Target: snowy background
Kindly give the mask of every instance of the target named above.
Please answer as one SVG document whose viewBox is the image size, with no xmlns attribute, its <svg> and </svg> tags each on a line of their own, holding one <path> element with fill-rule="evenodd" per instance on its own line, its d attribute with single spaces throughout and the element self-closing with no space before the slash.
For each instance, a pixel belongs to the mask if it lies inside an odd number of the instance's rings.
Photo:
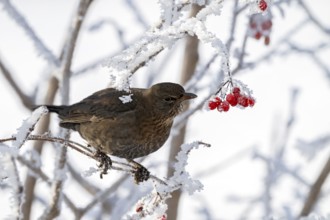
<svg viewBox="0 0 330 220">
<path fill-rule="evenodd" d="M 330 33 L 329 0 L 311 1 L 274 1 L 262 15 L 271 18 L 273 23 L 268 46 L 264 44 L 263 39 L 257 40 L 252 37 L 247 37 L 244 54 L 244 68 L 239 68 L 232 77 L 241 81 L 251 89 L 257 101 L 253 108 L 240 109 L 232 108 L 227 113 L 198 109 L 189 119 L 184 143 L 201 141 L 211 144 L 210 148 L 200 147 L 189 154 L 187 170 L 191 177 L 203 183 L 203 190 L 190 195 L 184 191 L 179 204 L 178 219 L 271 219 L 295 219 L 301 211 L 310 190 L 329 158 L 330 152 L 330 88 Z M 113 64 L 117 60 L 108 58 L 122 55 L 125 48 L 134 48 L 134 43 L 147 36 L 147 30 L 157 25 L 163 12 L 170 13 L 165 7 L 171 1 L 143 1 L 117 0 L 113 1 L 99 0 L 92 3 L 82 25 L 73 56 L 71 68 L 69 103 L 74 103 L 94 92 L 108 86 L 111 82 L 110 72 L 112 67 L 119 72 L 121 66 Z M 11 76 L 23 92 L 34 100 L 35 104 L 43 104 L 49 78 L 60 71 L 52 63 L 47 51 L 24 29 L 25 21 L 50 52 L 58 57 L 62 49 L 79 2 L 63 0 L 52 1 L 46 0 L 12 1 L 0 0 L 0 61 L 9 69 Z M 127 214 L 134 213 L 137 201 L 149 192 L 152 186 L 151 181 L 138 186 L 134 184 L 132 178 L 123 172 L 111 171 L 102 180 L 97 173 L 89 177 L 83 177 L 100 192 L 109 188 L 119 179 L 127 177 L 103 203 L 110 211 L 102 213 L 100 204 L 89 210 L 83 219 L 120 219 Z M 237 65 L 252 14 L 246 2 L 230 0 L 220 4 L 214 11 L 209 13 L 203 21 L 207 30 L 224 43 L 228 43 L 235 18 L 235 33 L 229 53 L 230 66 L 233 71 Z M 185 37 L 168 28 L 179 36 L 179 40 L 159 38 L 166 48 L 132 76 L 132 87 L 147 87 L 155 83 L 164 81 L 179 82 L 185 43 Z M 0 72 L 0 92 L 1 96 L 0 121 L 0 140 L 16 134 L 23 121 L 31 115 L 31 111 L 24 106 L 6 77 Z M 15 147 L 14 142 L 6 142 L 0 148 L 3 153 L 1 161 L 0 200 L 1 207 L 0 219 L 10 219 L 16 217 L 14 187 L 9 184 L 6 174 L 10 166 L 7 147 Z M 192 108 L 214 93 L 221 83 L 226 70 L 221 64 L 227 58 L 221 53 L 202 78 L 189 88 L 199 96 L 191 104 Z M 88 192 L 78 184 L 71 171 L 66 170 L 63 191 L 74 203 L 75 207 L 85 207 L 96 194 Z M 175 161 L 168 161 L 170 143 L 169 139 L 164 147 L 146 158 L 142 163 L 158 178 L 166 177 L 166 168 L 173 165 Z M 50 187 L 42 180 L 38 179 L 32 208 L 31 219 L 38 219 L 51 202 Z M 318 215 L 330 218 L 330 180 L 326 179 L 322 187 L 320 196 L 312 211 Z M 96 166 L 96 162 L 68 148 L 68 160 L 76 173 L 81 174 Z M 41 169 L 53 179 L 57 148 L 48 143 L 43 146 Z M 209 43 L 201 42 L 199 46 L 199 58 L 196 73 L 205 67 L 216 51 Z M 74 219 L 74 215 L 66 203 L 59 201 L 61 213 L 57 219 Z M 28 141 L 19 151 L 10 154 L 19 154 L 31 159 L 32 141 Z M 29 173 L 27 167 L 17 162 L 18 173 L 23 183 Z M 51 117 L 50 133 L 55 136 L 59 133 L 57 117 Z M 60 90 L 55 97 L 55 103 L 60 104 L 65 96 Z M 86 143 L 74 132 L 70 138 L 80 143 Z M 188 8 L 179 19 L 174 24 L 180 24 L 189 12 Z M 150 46 L 146 52 L 157 50 L 157 44 Z M 233 12 L 235 7 L 242 10 L 236 17 Z M 12 9 L 16 10 L 25 20 L 19 18 Z M 103 62 L 107 67 L 101 67 Z"/>
</svg>

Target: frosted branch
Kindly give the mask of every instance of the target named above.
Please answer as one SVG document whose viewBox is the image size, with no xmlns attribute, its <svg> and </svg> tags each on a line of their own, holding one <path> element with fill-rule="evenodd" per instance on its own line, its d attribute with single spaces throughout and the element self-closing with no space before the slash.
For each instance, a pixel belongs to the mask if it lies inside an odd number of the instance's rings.
<svg viewBox="0 0 330 220">
<path fill-rule="evenodd" d="M 3 6 L 4 10 L 17 24 L 19 26 L 25 31 L 26 35 L 30 38 L 34 45 L 37 51 L 41 56 L 42 57 L 52 65 L 56 67 L 58 67 L 60 63 L 59 61 L 49 48 L 48 49 L 41 39 L 37 35 L 35 31 L 33 29 L 28 23 L 22 14 L 11 4 L 10 0 L 1 0 L 0 2 Z"/>
<path fill-rule="evenodd" d="M 31 98 L 24 93 L 20 87 L 16 82 L 12 76 L 12 75 L 6 66 L 0 56 L 0 72 L 2 73 L 9 84 L 13 89 L 16 93 L 20 99 L 24 106 L 30 109 L 32 108 L 33 104 L 32 98 Z"/>
<path fill-rule="evenodd" d="M 298 0 L 299 5 L 304 9 L 308 17 L 316 26 L 320 28 L 320 30 L 324 32 L 324 33 L 329 35 L 330 33 L 330 28 L 326 28 L 325 26 L 321 24 L 319 20 L 317 20 L 317 19 L 307 6 L 305 4 L 303 0 Z"/>
<path fill-rule="evenodd" d="M 174 165 L 174 171 L 173 175 L 166 181 L 166 185 L 164 184 L 155 183 L 153 192 L 140 199 L 136 205 L 136 213 L 131 215 L 127 215 L 125 219 L 135 219 L 133 220 L 143 219 L 144 217 L 148 217 L 152 219 L 158 219 L 166 215 L 167 206 L 165 202 L 167 199 L 171 197 L 171 193 L 179 189 L 183 189 L 185 191 L 190 195 L 197 191 L 203 190 L 203 186 L 200 181 L 192 179 L 190 175 L 186 170 L 186 166 L 188 165 L 188 156 L 189 152 L 193 149 L 197 149 L 201 146 L 211 147 L 210 145 L 205 143 L 196 141 L 196 142 L 181 145 L 181 150 L 176 157 L 177 161 Z"/>
<path fill-rule="evenodd" d="M 1 171 L 1 176 L 2 180 L 0 180 L 0 181 L 5 183 L 10 189 L 11 194 L 9 204 L 12 210 L 12 215 L 7 217 L 9 219 L 21 219 L 22 217 L 21 206 L 23 199 L 23 193 L 22 195 L 23 188 L 19 175 L 15 158 L 11 155 L 3 151 L 0 154 L 0 163 L 2 168 Z"/>
<path fill-rule="evenodd" d="M 104 65 L 110 73 L 111 83 L 111 87 L 117 88 L 119 90 L 129 90 L 130 84 L 130 77 L 140 68 L 145 65 L 153 58 L 165 49 L 170 48 L 177 41 L 188 35 L 196 35 L 202 43 L 209 43 L 222 58 L 224 72 L 229 74 L 229 57 L 227 49 L 220 39 L 208 31 L 203 22 L 208 15 L 219 15 L 221 11 L 223 0 L 216 1 L 213 1 L 197 14 L 197 17 L 194 17 L 186 19 L 180 19 L 180 16 L 176 16 L 169 18 L 168 25 L 150 29 L 142 39 L 118 55 L 113 57 L 108 61 L 104 63 Z M 181 6 L 176 6 L 172 5 L 173 2 L 166 1 L 161 4 L 170 4 L 173 11 L 175 7 L 181 8 Z M 163 16 L 167 17 L 164 13 Z"/>
<path fill-rule="evenodd" d="M 40 107 L 34 111 L 33 111 L 31 116 L 23 122 L 22 126 L 19 128 L 17 134 L 14 135 L 15 139 L 15 140 L 13 143 L 13 147 L 17 149 L 19 149 L 24 143 L 29 135 L 34 129 L 34 127 L 39 120 L 42 116 L 48 113 L 48 109 L 44 106 L 42 106 Z"/>
</svg>

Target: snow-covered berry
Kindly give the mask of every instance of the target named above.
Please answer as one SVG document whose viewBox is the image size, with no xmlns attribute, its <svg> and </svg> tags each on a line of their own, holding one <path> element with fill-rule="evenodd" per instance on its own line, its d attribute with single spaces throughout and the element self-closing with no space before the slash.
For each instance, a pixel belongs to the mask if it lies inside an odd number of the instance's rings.
<svg viewBox="0 0 330 220">
<path fill-rule="evenodd" d="M 217 108 L 219 112 L 223 112 L 221 111 L 227 112 L 229 110 L 230 106 L 228 102 L 226 101 L 225 101 L 221 102 L 221 104 L 217 107 L 219 108 Z"/>
<path fill-rule="evenodd" d="M 238 97 L 237 101 L 238 99 L 238 104 L 242 106 L 243 107 L 247 107 L 248 105 L 248 98 L 245 96 L 242 96 Z"/>
<path fill-rule="evenodd" d="M 258 31 L 257 31 L 254 36 L 255 39 L 258 40 L 262 37 L 262 33 Z"/>
<path fill-rule="evenodd" d="M 236 96 L 239 96 L 240 94 L 240 88 L 239 87 L 235 87 L 232 89 L 232 93 Z"/>
<path fill-rule="evenodd" d="M 270 30 L 272 26 L 272 21 L 270 20 L 264 20 L 266 21 L 262 22 L 261 26 L 262 30 Z"/>
<path fill-rule="evenodd" d="M 162 215 L 162 216 L 157 219 L 159 220 L 167 220 L 167 219 L 166 215 Z"/>
<path fill-rule="evenodd" d="M 270 37 L 269 36 L 265 36 L 264 40 L 264 44 L 267 45 L 269 45 L 270 41 Z"/>
<path fill-rule="evenodd" d="M 135 211 L 138 213 L 143 211 L 143 204 L 140 204 L 137 206 Z"/>
</svg>

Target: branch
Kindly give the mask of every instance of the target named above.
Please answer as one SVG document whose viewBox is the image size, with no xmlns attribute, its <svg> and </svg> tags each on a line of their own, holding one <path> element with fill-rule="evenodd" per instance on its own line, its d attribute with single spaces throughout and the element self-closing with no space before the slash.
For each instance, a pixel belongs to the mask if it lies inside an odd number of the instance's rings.
<svg viewBox="0 0 330 220">
<path fill-rule="evenodd" d="M 5 78 L 18 96 L 25 107 L 31 110 L 32 110 L 34 104 L 31 98 L 24 93 L 15 81 L 12 76 L 12 75 L 1 59 L 0 57 L 0 69 L 3 74 Z"/>
<path fill-rule="evenodd" d="M 325 27 L 325 26 L 321 24 L 311 12 L 307 6 L 305 4 L 303 0 L 298 0 L 299 5 L 302 7 L 308 16 L 309 19 L 318 27 L 326 34 L 329 35 L 330 33 L 330 29 Z"/>
<path fill-rule="evenodd" d="M 67 147 L 69 147 L 98 162 L 99 162 L 99 157 L 97 157 L 91 148 L 82 145 L 76 142 L 62 138 L 49 136 L 50 135 L 31 135 L 26 138 L 26 140 L 42 141 L 46 141 L 61 144 Z M 119 162 L 111 159 L 112 163 L 120 166 L 111 166 L 110 169 L 126 172 L 131 174 L 135 172 L 136 167 L 134 165 L 127 163 Z M 160 184 L 167 185 L 167 183 L 161 179 L 153 175 L 150 175 L 150 179 L 154 180 Z M 17 137 L 12 137 L 8 138 L 0 139 L 0 143 L 6 142 L 9 141 L 15 141 Z"/>
<path fill-rule="evenodd" d="M 152 217 L 149 219 L 158 219 L 166 215 L 165 213 L 167 209 L 171 208 L 166 206 L 165 201 L 173 196 L 174 193 L 179 189 L 187 191 L 190 195 L 197 191 L 203 190 L 203 186 L 200 181 L 192 179 L 190 175 L 186 170 L 186 166 L 188 165 L 188 156 L 192 149 L 196 149 L 200 146 L 209 147 L 211 145 L 200 141 L 196 141 L 189 144 L 182 144 L 180 148 L 181 149 L 176 156 L 176 162 L 174 165 L 174 170 L 173 174 L 167 181 L 167 185 L 162 185 L 154 184 L 154 190 L 149 194 L 139 200 L 136 205 L 136 213 L 132 215 L 127 219 L 136 219 L 134 220 L 142 219 L 147 216 Z"/>
<path fill-rule="evenodd" d="M 73 18 L 72 27 L 64 47 L 64 51 L 61 56 L 61 66 L 60 75 L 62 90 L 62 104 L 69 104 L 70 78 L 70 72 L 74 50 L 75 50 L 76 43 L 80 29 L 90 5 L 93 0 L 81 0 L 76 14 Z M 63 189 L 64 180 L 66 169 L 65 171 L 66 157 L 67 149 L 64 143 L 64 147 L 60 148 L 57 153 L 55 173 L 55 181 L 52 185 L 52 200 L 50 203 L 50 207 L 47 208 L 40 218 L 44 219 L 53 219 L 59 215 L 60 209 L 60 199 Z M 61 130 L 61 134 L 66 138 L 64 139 L 69 139 L 70 135 L 70 131 L 65 129 Z"/>
<path fill-rule="evenodd" d="M 95 194 L 91 202 L 83 208 L 79 210 L 79 214 L 78 217 L 82 217 L 83 215 L 89 211 L 96 205 L 99 203 L 103 203 L 112 193 L 116 192 L 119 187 L 128 177 L 129 176 L 123 176 L 119 179 L 107 189 L 99 192 Z"/>
<path fill-rule="evenodd" d="M 27 174 L 24 185 L 24 189 L 28 189 L 29 190 L 24 190 L 24 193 L 25 201 L 22 206 L 23 214 L 23 219 L 28 220 L 30 219 L 30 215 L 34 198 L 34 191 L 36 183 L 36 179 L 34 176 L 28 175 Z M 53 76 L 49 79 L 48 84 L 48 89 L 45 95 L 43 103 L 48 104 L 54 103 L 53 102 L 54 98 L 58 89 L 58 79 Z M 36 133 L 44 133 L 48 131 L 49 124 L 50 122 L 49 118 L 50 119 L 49 115 L 44 116 L 46 117 L 41 118 L 40 122 L 37 125 Z M 40 141 L 36 141 L 33 146 L 33 149 L 41 155 L 42 154 L 43 144 L 45 142 Z"/>
<path fill-rule="evenodd" d="M 59 60 L 55 56 L 50 49 L 48 49 L 44 43 L 25 19 L 23 15 L 11 4 L 9 0 L 2 0 L 0 3 L 2 3 L 4 7 L 4 12 L 5 10 L 8 14 L 17 24 L 19 26 L 22 28 L 33 43 L 38 53 L 39 54 L 44 58 L 52 65 L 58 67 L 60 64 Z"/>
<path fill-rule="evenodd" d="M 317 202 L 323 185 L 325 182 L 325 181 L 329 175 L 330 171 L 330 157 L 329 157 L 321 172 L 315 182 L 310 189 L 309 193 L 307 197 L 303 207 L 300 213 L 300 217 L 304 216 L 308 216 Z"/>
<path fill-rule="evenodd" d="M 31 162 L 27 160 L 23 157 L 19 155 L 18 154 L 17 160 L 22 164 L 29 168 L 32 172 L 43 180 L 49 186 L 51 186 L 52 183 L 49 177 L 38 167 L 34 166 Z M 64 201 L 73 212 L 76 213 L 78 209 L 70 199 L 63 192 L 63 197 Z"/>
</svg>

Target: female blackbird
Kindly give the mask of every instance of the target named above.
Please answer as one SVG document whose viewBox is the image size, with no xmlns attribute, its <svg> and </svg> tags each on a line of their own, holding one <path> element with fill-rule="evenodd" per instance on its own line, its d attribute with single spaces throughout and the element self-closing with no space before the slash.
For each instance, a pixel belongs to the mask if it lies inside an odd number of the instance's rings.
<svg viewBox="0 0 330 220">
<path fill-rule="evenodd" d="M 69 129 L 77 131 L 89 144 L 100 152 L 124 158 L 131 162 L 135 158 L 145 156 L 159 149 L 165 142 L 168 139 L 175 116 L 180 113 L 182 102 L 186 100 L 196 98 L 195 94 L 185 92 L 184 88 L 178 84 L 165 82 L 154 85 L 148 89 L 135 88 L 131 88 L 130 92 L 120 91 L 113 88 L 108 88 L 97 92 L 75 104 L 67 106 L 56 106 L 50 105 L 46 106 L 50 112 L 54 112 L 58 114 L 60 119 L 60 126 Z"/>
</svg>

